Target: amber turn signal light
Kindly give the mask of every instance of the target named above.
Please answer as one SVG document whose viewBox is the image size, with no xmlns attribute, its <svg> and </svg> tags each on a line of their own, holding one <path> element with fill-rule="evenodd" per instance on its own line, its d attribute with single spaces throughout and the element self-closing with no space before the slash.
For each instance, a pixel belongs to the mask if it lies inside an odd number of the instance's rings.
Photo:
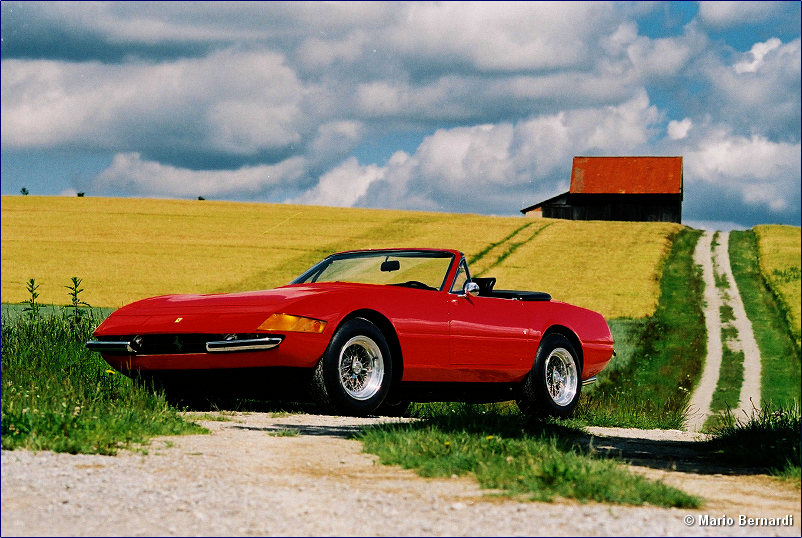
<svg viewBox="0 0 802 538">
<path fill-rule="evenodd" d="M 297 332 L 322 333 L 326 326 L 326 322 L 311 318 L 276 313 L 267 318 L 258 328 L 260 330 L 275 332 Z"/>
</svg>

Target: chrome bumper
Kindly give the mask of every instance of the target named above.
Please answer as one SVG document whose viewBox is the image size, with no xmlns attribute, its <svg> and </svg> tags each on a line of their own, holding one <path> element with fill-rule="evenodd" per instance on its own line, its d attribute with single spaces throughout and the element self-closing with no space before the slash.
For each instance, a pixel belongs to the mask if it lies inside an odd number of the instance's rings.
<svg viewBox="0 0 802 538">
<path fill-rule="evenodd" d="M 582 381 L 582 386 L 586 386 L 595 383 L 597 380 L 596 376 L 594 376 Z"/>
<path fill-rule="evenodd" d="M 225 353 L 247 351 L 261 351 L 273 349 L 281 344 L 283 337 L 271 336 L 252 339 L 209 341 L 205 343 L 205 351 L 211 353 Z M 140 354 L 145 355 L 153 353 L 141 352 L 133 341 L 91 340 L 86 343 L 87 349 L 103 353 L 135 355 Z M 169 353 L 172 354 L 181 354 L 179 353 Z"/>
<path fill-rule="evenodd" d="M 107 341 L 94 340 L 86 342 L 86 348 L 93 351 L 122 354 L 134 354 L 137 352 L 131 346 L 131 342 L 121 341 Z"/>
<path fill-rule="evenodd" d="M 206 343 L 206 351 L 215 353 L 220 352 L 253 351 L 269 350 L 276 347 L 284 340 L 280 337 L 265 337 L 265 338 L 234 340 L 212 341 Z"/>
</svg>

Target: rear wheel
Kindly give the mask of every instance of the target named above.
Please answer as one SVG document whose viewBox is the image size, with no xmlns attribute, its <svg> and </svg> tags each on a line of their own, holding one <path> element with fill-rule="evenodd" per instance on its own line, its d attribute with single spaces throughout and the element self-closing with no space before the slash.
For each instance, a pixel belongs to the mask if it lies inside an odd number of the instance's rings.
<svg viewBox="0 0 802 538">
<path fill-rule="evenodd" d="M 569 417 L 574 411 L 579 401 L 581 390 L 581 367 L 577 352 L 566 337 L 556 332 L 546 336 L 541 343 L 532 369 L 521 384 L 518 406 L 525 413 L 537 416 L 553 416 L 561 418 Z"/>
<path fill-rule="evenodd" d="M 377 410 L 387 395 L 392 377 L 392 364 L 391 355 L 386 340 L 380 330 L 371 322 L 363 318 L 355 318 L 344 323 L 335 333 L 323 357 L 319 362 L 312 377 L 311 388 L 312 396 L 323 410 L 330 413 L 361 416 L 370 414 Z"/>
</svg>

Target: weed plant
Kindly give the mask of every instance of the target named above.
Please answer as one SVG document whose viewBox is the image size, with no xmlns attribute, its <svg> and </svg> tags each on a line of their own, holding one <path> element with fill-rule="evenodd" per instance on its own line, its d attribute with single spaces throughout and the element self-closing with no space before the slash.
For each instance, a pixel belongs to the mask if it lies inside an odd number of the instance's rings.
<svg viewBox="0 0 802 538">
<path fill-rule="evenodd" d="M 199 427 L 182 420 L 175 409 L 169 406 L 164 397 L 148 387 L 112 370 L 98 355 L 84 348 L 100 318 L 92 310 L 85 308 L 73 310 L 65 309 L 49 314 L 38 314 L 39 307 L 29 306 L 37 315 L 2 316 L 2 449 L 52 450 L 59 452 L 113 454 L 120 448 L 143 442 L 152 436 L 203 431 Z M 37 304 L 32 294 L 31 305 Z M 79 278 L 74 289 L 78 293 Z"/>
<path fill-rule="evenodd" d="M 633 474 L 622 468 L 617 461 L 596 456 L 584 441 L 587 437 L 582 431 L 556 422 L 531 420 L 520 413 L 514 405 L 430 404 L 416 408 L 422 420 L 413 423 L 387 424 L 370 428 L 358 434 L 366 451 L 378 455 L 382 463 L 399 465 L 416 470 L 421 476 L 438 477 L 472 474 L 483 488 L 502 490 L 508 494 L 539 501 L 549 501 L 561 497 L 581 500 L 635 505 L 650 504 L 657 506 L 694 508 L 700 505 L 699 499 L 669 486 Z"/>
</svg>

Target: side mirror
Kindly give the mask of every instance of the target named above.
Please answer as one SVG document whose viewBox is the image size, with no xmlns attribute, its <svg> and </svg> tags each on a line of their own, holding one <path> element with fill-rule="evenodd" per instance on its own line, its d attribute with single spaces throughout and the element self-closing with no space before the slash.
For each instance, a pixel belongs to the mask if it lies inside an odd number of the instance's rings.
<svg viewBox="0 0 802 538">
<path fill-rule="evenodd" d="M 463 296 L 469 296 L 474 297 L 478 296 L 480 292 L 480 288 L 478 284 L 472 281 L 467 281 L 463 288 Z"/>
</svg>

